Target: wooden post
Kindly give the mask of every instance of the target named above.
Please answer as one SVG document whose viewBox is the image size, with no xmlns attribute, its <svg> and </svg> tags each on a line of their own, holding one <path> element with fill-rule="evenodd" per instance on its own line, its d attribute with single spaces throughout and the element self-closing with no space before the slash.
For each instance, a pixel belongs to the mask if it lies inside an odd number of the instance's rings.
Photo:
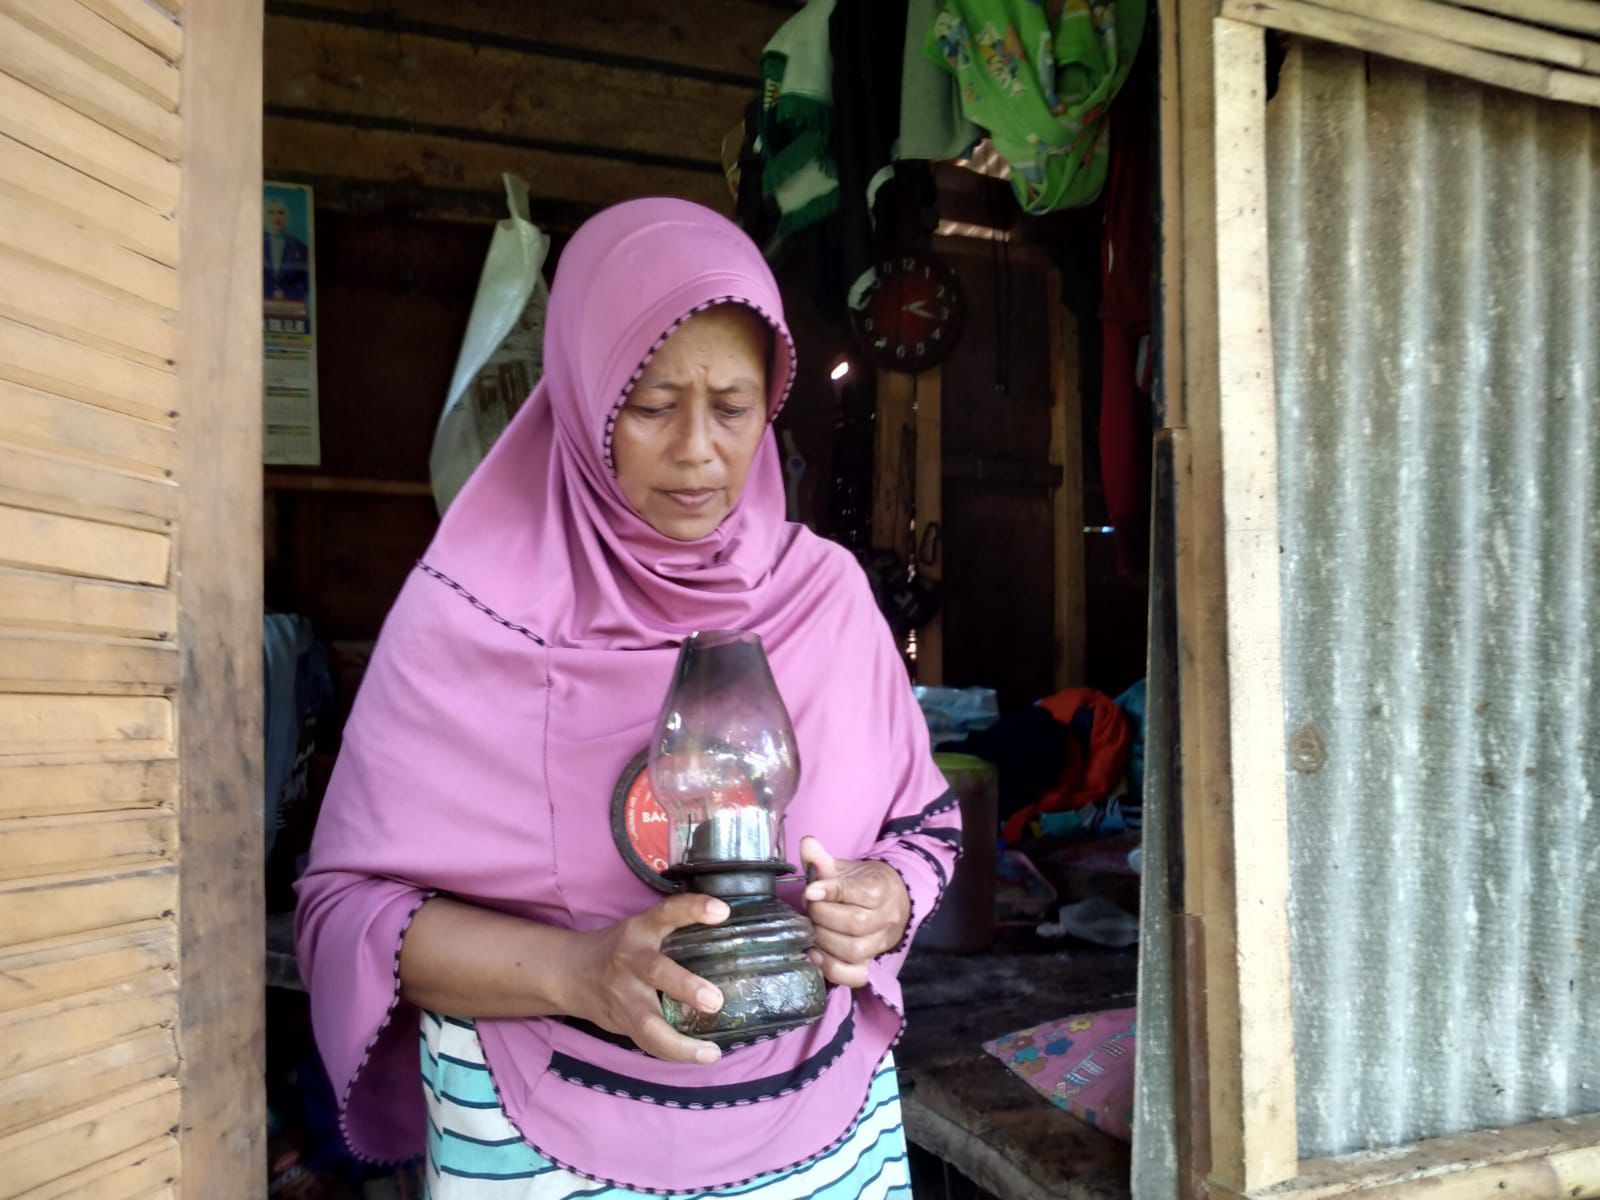
<svg viewBox="0 0 1600 1200">
<path fill-rule="evenodd" d="M 918 375 L 915 380 L 916 442 L 915 509 L 916 529 L 916 568 L 918 575 L 936 587 L 942 579 L 943 551 L 942 509 L 942 369 L 935 368 Z M 918 631 L 917 654 L 917 682 L 935 687 L 943 682 L 943 648 L 942 613 Z"/>
<path fill-rule="evenodd" d="M 1050 464 L 1060 471 L 1053 498 L 1055 627 L 1054 646 L 1054 677 L 1057 690 L 1082 684 L 1085 680 L 1086 602 L 1083 531 L 1084 521 L 1082 416 L 1077 324 L 1075 316 L 1060 302 L 1060 276 L 1053 270 L 1047 278 L 1052 398 Z"/>
<path fill-rule="evenodd" d="M 183 12 L 181 245 L 179 335 L 180 416 L 179 637 L 184 669 L 179 691 L 180 857 L 179 917 L 181 1197 L 264 1197 L 266 1193 L 264 1065 L 264 935 L 261 730 L 262 529 L 260 272 L 262 0 L 167 0 Z"/>
<path fill-rule="evenodd" d="M 910 545 L 910 526 L 914 495 L 915 377 L 901 372 L 880 371 L 876 378 L 874 492 L 871 532 L 873 547 L 892 549 L 908 558 L 915 548 Z"/>
</svg>

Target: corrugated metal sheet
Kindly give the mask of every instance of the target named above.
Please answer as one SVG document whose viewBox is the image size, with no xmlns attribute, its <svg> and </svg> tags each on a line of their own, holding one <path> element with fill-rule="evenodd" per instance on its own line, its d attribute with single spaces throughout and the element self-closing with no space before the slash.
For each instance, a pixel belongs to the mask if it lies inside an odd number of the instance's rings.
<svg viewBox="0 0 1600 1200">
<path fill-rule="evenodd" d="M 1600 592 L 1600 116 L 1589 109 L 1538 101 L 1328 46 L 1297 45 L 1269 110 L 1273 312 L 1279 390 L 1286 712 L 1290 736 L 1293 953 L 1301 1153 L 1321 1155 L 1600 1109 L 1600 720 L 1597 710 Z"/>
</svg>

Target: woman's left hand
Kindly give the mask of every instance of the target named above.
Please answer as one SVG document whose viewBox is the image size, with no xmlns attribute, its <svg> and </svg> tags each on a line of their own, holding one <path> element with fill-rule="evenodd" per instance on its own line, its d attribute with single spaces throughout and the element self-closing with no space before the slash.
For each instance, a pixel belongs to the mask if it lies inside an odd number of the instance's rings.
<svg viewBox="0 0 1600 1200">
<path fill-rule="evenodd" d="M 879 955 L 897 946 L 904 935 L 911 911 L 910 899 L 900 875 L 886 864 L 875 860 L 836 860 L 815 837 L 807 836 L 800 841 L 800 859 L 814 876 L 805 891 L 808 915 L 815 926 L 816 944 L 813 956 L 827 981 L 856 989 L 867 982 L 869 964 Z"/>
</svg>

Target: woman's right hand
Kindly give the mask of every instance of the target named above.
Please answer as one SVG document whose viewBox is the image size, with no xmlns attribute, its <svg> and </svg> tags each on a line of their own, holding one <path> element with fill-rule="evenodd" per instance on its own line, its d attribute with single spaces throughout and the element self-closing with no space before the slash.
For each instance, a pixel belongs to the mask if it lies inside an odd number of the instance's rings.
<svg viewBox="0 0 1600 1200">
<path fill-rule="evenodd" d="M 716 987 L 685 969 L 661 952 L 661 944 L 674 930 L 694 924 L 719 925 L 731 912 L 724 901 L 695 893 L 670 896 L 643 913 L 598 930 L 582 934 L 570 1013 L 615 1034 L 628 1037 L 644 1052 L 663 1060 L 712 1064 L 721 1057 L 717 1045 L 679 1033 L 663 1017 L 658 992 L 710 1014 L 720 1008 L 724 999 Z"/>
</svg>

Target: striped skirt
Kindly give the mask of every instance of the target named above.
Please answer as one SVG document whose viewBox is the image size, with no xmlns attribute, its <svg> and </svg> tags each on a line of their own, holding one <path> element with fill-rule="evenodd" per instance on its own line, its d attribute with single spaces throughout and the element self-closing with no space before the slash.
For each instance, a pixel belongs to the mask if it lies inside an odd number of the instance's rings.
<svg viewBox="0 0 1600 1200">
<path fill-rule="evenodd" d="M 623 1200 L 646 1194 L 593 1181 L 554 1165 L 520 1137 L 499 1104 L 472 1022 L 423 1013 L 421 1059 L 429 1119 L 425 1195 L 436 1200 Z M 910 1200 L 911 1193 L 895 1066 L 890 1055 L 872 1080 L 868 1100 L 845 1141 L 817 1159 L 721 1191 L 681 1193 L 680 1197 L 738 1197 L 742 1200 Z"/>
</svg>

